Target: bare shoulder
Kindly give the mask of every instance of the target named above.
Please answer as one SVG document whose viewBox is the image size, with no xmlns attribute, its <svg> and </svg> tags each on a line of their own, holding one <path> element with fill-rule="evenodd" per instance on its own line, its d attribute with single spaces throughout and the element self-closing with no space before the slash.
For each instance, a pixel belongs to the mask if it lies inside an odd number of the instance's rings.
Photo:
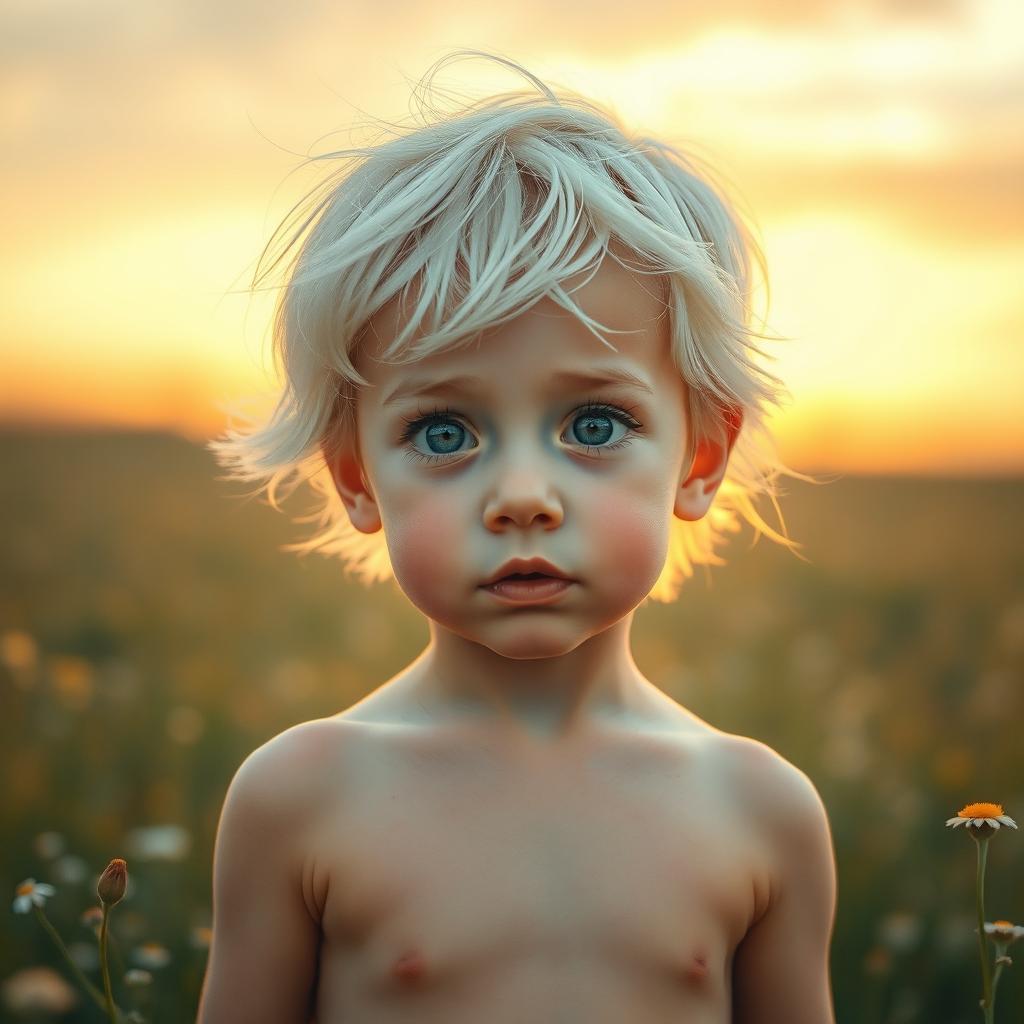
<svg viewBox="0 0 1024 1024">
<path fill-rule="evenodd" d="M 271 776 L 282 773 L 286 781 L 292 779 L 297 773 L 300 777 L 310 768 L 335 755 L 342 740 L 341 735 L 345 730 L 344 722 L 333 719 L 315 719 L 294 725 L 273 736 L 251 752 L 240 766 L 254 773 L 258 772 Z"/>
<path fill-rule="evenodd" d="M 317 819 L 339 731 L 326 722 L 314 721 L 289 728 L 262 744 L 245 758 L 229 784 L 218 827 L 214 853 L 213 938 L 198 1020 L 200 1024 L 308 1020 L 315 991 L 320 911 L 318 879 L 310 870 L 310 829 Z"/>
<path fill-rule="evenodd" d="M 786 826 L 825 815 L 824 806 L 815 786 L 807 774 L 767 744 L 745 736 L 721 733 L 716 746 L 722 765 L 736 785 L 736 795 L 746 806 L 749 813 L 768 822 L 773 822 Z"/>
<path fill-rule="evenodd" d="M 736 951 L 733 976 L 734 1020 L 738 1023 L 784 1020 L 793 1024 L 834 1024 L 829 974 L 829 951 L 836 906 L 836 868 L 830 828 L 825 805 L 808 775 L 766 744 L 751 738 L 723 735 L 720 753 L 738 803 L 768 850 L 768 893 Z"/>
<path fill-rule="evenodd" d="M 748 737 L 720 732 L 710 745 L 717 769 L 729 783 L 729 791 L 741 813 L 763 840 L 772 860 L 771 871 L 774 890 L 795 864 L 805 860 L 809 851 L 820 851 L 819 859 L 823 860 L 833 850 L 827 811 L 815 785 L 806 773 L 767 744 Z"/>
<path fill-rule="evenodd" d="M 308 822 L 310 814 L 319 806 L 328 780 L 337 782 L 338 774 L 329 770 L 337 761 L 346 745 L 344 741 L 345 725 L 328 719 L 317 719 L 295 725 L 274 736 L 252 751 L 241 763 L 229 786 L 228 800 L 259 806 L 266 817 L 273 819 L 276 825 L 296 826 Z"/>
</svg>

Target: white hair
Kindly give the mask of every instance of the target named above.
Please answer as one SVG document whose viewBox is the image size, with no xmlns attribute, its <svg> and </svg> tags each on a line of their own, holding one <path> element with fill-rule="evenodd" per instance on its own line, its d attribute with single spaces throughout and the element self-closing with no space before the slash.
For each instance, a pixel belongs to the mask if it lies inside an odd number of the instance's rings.
<svg viewBox="0 0 1024 1024">
<path fill-rule="evenodd" d="M 273 328 L 274 356 L 284 382 L 271 415 L 260 424 L 247 417 L 208 445 L 231 480 L 256 481 L 273 508 L 305 480 L 322 500 L 312 517 L 322 529 L 312 538 L 284 549 L 335 555 L 366 583 L 394 579 L 383 531 L 364 535 L 351 525 L 324 458 L 355 436 L 357 391 L 369 384 L 354 365 L 369 318 L 396 294 L 417 296 L 406 325 L 383 351 L 383 359 L 404 363 L 455 348 L 489 328 L 508 322 L 546 295 L 578 318 L 607 346 L 613 348 L 559 282 L 600 265 L 613 244 L 637 257 L 633 272 L 663 275 L 668 285 L 671 352 L 686 391 L 689 465 L 699 438 L 724 439 L 727 424 L 742 421 L 721 486 L 708 513 L 698 521 L 673 519 L 666 564 L 648 598 L 669 603 L 696 563 L 725 564 L 714 549 L 744 518 L 755 530 L 792 549 L 777 501 L 779 474 L 811 479 L 782 465 L 765 422 L 767 411 L 790 397 L 780 380 L 755 363 L 756 340 L 770 336 L 752 329 L 751 260 L 756 260 L 767 287 L 764 256 L 752 234 L 697 159 L 655 139 L 628 134 L 614 114 L 571 92 L 556 93 L 515 62 L 476 50 L 459 50 L 439 60 L 426 77 L 460 54 L 494 59 L 527 77 L 540 91 L 499 94 L 399 132 L 377 146 L 342 150 L 309 157 L 338 167 L 298 203 L 277 227 L 255 268 L 255 289 L 291 254 L 276 305 Z M 780 518 L 781 535 L 765 523 L 753 506 L 760 495 L 768 495 Z"/>
</svg>

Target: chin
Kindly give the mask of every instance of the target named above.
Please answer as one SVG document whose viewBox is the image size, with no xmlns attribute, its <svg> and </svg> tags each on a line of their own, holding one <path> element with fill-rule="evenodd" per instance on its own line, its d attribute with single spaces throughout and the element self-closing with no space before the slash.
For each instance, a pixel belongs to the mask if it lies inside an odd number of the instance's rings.
<svg viewBox="0 0 1024 1024">
<path fill-rule="evenodd" d="M 478 622 L 456 621 L 442 613 L 433 615 L 421 609 L 439 628 L 469 643 L 485 648 L 498 656 L 514 660 L 535 660 L 561 657 L 575 649 L 591 635 L 579 627 L 579 623 L 561 622 L 540 622 L 537 617 L 521 615 L 484 623 Z"/>
<path fill-rule="evenodd" d="M 568 654 L 577 647 L 582 640 L 569 644 L 539 644 L 533 639 L 522 642 L 512 642 L 504 644 L 490 643 L 486 645 L 497 655 L 512 660 L 544 660 L 561 657 Z"/>
<path fill-rule="evenodd" d="M 504 622 L 489 629 L 475 640 L 500 656 L 514 660 L 532 660 L 556 658 L 569 654 L 587 640 L 591 634 L 568 622 L 543 624 L 524 618 L 518 622 Z"/>
</svg>

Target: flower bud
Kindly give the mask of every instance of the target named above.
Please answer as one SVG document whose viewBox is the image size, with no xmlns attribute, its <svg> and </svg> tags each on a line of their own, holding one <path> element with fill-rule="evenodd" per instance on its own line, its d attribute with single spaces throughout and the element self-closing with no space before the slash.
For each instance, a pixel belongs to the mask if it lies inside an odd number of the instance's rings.
<svg viewBox="0 0 1024 1024">
<path fill-rule="evenodd" d="M 127 883 L 127 873 L 125 860 L 118 858 L 113 858 L 100 877 L 97 886 L 97 892 L 101 902 L 105 906 L 114 906 L 123 898 Z"/>
</svg>

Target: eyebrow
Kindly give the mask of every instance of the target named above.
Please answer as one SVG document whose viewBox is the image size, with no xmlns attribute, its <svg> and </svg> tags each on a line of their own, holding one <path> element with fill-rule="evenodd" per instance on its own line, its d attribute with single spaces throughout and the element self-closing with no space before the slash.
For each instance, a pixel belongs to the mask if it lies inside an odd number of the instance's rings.
<svg viewBox="0 0 1024 1024">
<path fill-rule="evenodd" d="M 653 387 L 641 377 L 624 368 L 615 366 L 597 366 L 588 371 L 565 371 L 550 375 L 549 380 L 556 383 L 577 386 L 617 385 L 632 388 L 653 395 Z M 462 375 L 444 379 L 431 379 L 415 378 L 399 384 L 383 401 L 383 406 L 387 406 L 407 397 L 420 396 L 427 393 L 444 391 L 466 395 L 487 382 L 482 377 L 471 375 Z"/>
</svg>

